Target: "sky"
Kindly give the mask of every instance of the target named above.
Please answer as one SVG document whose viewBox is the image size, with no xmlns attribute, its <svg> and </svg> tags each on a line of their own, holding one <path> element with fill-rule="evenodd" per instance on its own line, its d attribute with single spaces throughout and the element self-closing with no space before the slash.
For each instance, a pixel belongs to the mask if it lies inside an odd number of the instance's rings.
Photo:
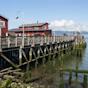
<svg viewBox="0 0 88 88">
<path fill-rule="evenodd" d="M 63 29 L 64 30 L 77 30 L 76 26 L 77 27 L 79 27 L 81 25 L 82 28 L 79 30 L 83 30 L 88 31 L 88 27 L 87 29 L 88 23 L 88 0 L 0 0 L 0 14 L 8 18 L 9 20 L 9 29 L 16 28 L 14 27 L 19 27 L 19 25 L 29 23 L 36 23 L 37 21 L 40 22 L 49 22 L 50 24 L 50 28 L 59 30 Z M 20 19 L 16 19 L 17 15 L 19 18 Z"/>
</svg>

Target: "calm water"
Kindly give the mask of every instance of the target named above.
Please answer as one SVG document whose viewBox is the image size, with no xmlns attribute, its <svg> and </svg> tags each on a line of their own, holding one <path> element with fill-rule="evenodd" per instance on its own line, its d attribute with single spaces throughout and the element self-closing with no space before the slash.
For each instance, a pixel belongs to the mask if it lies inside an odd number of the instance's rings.
<svg viewBox="0 0 88 88">
<path fill-rule="evenodd" d="M 45 69 L 47 74 L 46 78 L 42 79 L 40 83 L 41 83 L 46 86 L 47 85 L 52 86 L 48 88 L 60 88 L 59 86 L 61 81 L 63 80 L 61 79 L 60 78 L 59 71 L 59 67 L 60 57 L 57 57 L 56 59 L 52 61 L 47 63 L 45 66 L 45 68 L 41 69 L 40 68 L 40 67 L 38 68 L 42 71 L 38 71 L 42 73 L 44 70 Z M 76 69 L 77 66 L 79 68 L 77 69 L 88 70 L 88 43 L 87 46 L 85 50 L 83 51 L 83 55 L 80 57 L 79 57 L 75 55 L 65 55 L 63 58 L 63 62 L 60 63 L 62 63 L 64 68 L 72 68 Z M 83 34 L 85 37 L 87 44 L 88 42 L 88 34 Z M 64 76 L 64 81 L 68 79 L 69 75 L 67 74 L 65 75 Z M 83 78 L 82 80 L 83 76 L 81 75 L 78 79 L 78 80 L 83 81 Z M 73 74 L 73 79 L 74 81 L 75 77 Z M 71 88 L 69 87 L 63 87 L 66 88 Z M 82 87 L 77 87 L 80 88 Z M 49 87 L 45 87 L 47 88 Z M 73 88 L 75 88 L 74 86 Z"/>
<path fill-rule="evenodd" d="M 84 35 L 86 40 L 87 46 L 83 53 L 83 56 L 79 58 L 74 56 L 73 56 L 70 58 L 69 56 L 68 61 L 69 62 L 65 63 L 66 67 L 74 68 L 77 61 L 78 59 L 78 63 L 79 67 L 78 65 L 79 69 L 81 69 L 88 70 L 88 33 L 84 33 L 81 35 Z M 61 33 L 61 35 L 65 33 L 69 35 L 70 34 L 72 34 L 72 32 L 55 32 L 57 36 L 59 34 L 60 35 Z"/>
<path fill-rule="evenodd" d="M 85 37 L 87 45 L 86 49 L 83 51 L 83 53 L 82 57 L 78 57 L 73 55 L 71 59 L 69 56 L 68 61 L 70 61 L 65 64 L 65 66 L 69 68 L 75 68 L 76 66 L 76 62 L 78 64 L 78 68 L 84 70 L 88 70 L 88 34 L 83 34 Z"/>
<path fill-rule="evenodd" d="M 79 62 L 80 64 L 79 68 L 82 69 L 88 70 L 88 34 L 84 34 L 86 40 L 87 46 L 85 50 L 84 55 L 82 58 L 82 62 Z"/>
</svg>

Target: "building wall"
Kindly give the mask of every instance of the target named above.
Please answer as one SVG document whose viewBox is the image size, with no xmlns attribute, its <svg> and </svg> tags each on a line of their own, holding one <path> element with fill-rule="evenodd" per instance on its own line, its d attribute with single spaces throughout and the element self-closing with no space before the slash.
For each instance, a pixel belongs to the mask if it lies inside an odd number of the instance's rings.
<svg viewBox="0 0 88 88">
<path fill-rule="evenodd" d="M 0 15 L 0 20 L 5 22 L 5 27 L 3 28 L 1 28 L 1 34 L 2 36 L 6 35 L 6 32 L 8 32 L 8 20 L 5 18 L 1 16 Z"/>
<path fill-rule="evenodd" d="M 52 31 L 50 29 L 49 31 L 48 23 L 43 24 L 42 26 L 38 25 L 40 26 L 27 26 L 29 27 L 25 26 L 24 27 L 25 35 L 34 36 L 39 36 L 37 35 L 42 36 L 51 36 L 52 35 Z M 16 29 L 20 31 L 15 31 L 17 30 L 13 31 L 19 36 L 22 36 L 23 32 L 23 27 L 18 27 L 20 28 Z"/>
<path fill-rule="evenodd" d="M 42 36 L 51 36 L 52 35 L 51 31 L 44 31 L 38 32 L 40 31 L 35 32 L 31 31 L 33 32 L 25 32 L 25 35 L 32 36 L 37 36 L 35 35 Z M 22 36 L 24 34 L 21 32 L 15 32 L 18 36 Z"/>
</svg>

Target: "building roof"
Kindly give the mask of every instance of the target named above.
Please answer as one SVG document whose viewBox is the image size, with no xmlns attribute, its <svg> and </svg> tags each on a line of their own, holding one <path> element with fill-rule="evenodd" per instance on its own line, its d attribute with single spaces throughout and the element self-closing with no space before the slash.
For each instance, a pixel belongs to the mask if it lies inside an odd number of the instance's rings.
<svg viewBox="0 0 88 88">
<path fill-rule="evenodd" d="M 4 15 L 3 17 L 0 13 L 0 17 L 8 21 L 8 20 Z"/>
<path fill-rule="evenodd" d="M 43 29 L 40 30 L 36 29 L 34 30 L 26 29 L 23 31 L 28 32 L 38 32 L 42 31 L 40 32 L 45 31 L 51 31 L 51 29 L 47 30 Z M 18 29 L 14 29 L 8 30 L 11 32 L 24 32 L 22 31 L 24 30 L 20 29 L 16 28 Z"/>
<path fill-rule="evenodd" d="M 37 27 L 42 26 L 46 24 L 49 24 L 47 23 L 34 23 L 32 24 L 24 24 L 19 27 L 21 27 L 25 26 L 26 27 Z"/>
</svg>

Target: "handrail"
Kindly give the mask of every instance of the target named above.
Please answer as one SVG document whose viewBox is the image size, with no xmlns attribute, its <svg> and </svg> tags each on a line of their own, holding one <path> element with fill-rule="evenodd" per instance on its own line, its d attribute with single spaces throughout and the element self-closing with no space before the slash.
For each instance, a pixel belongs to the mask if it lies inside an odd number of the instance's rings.
<svg viewBox="0 0 88 88">
<path fill-rule="evenodd" d="M 82 36 L 77 37 L 76 35 L 76 39 L 75 36 L 71 35 L 73 36 L 36 36 L 38 37 L 30 36 L 24 36 L 24 45 L 23 43 L 24 46 L 23 47 L 27 45 L 31 45 L 34 46 L 35 44 L 39 44 L 43 45 L 44 43 L 49 44 L 49 43 L 53 43 L 58 42 L 56 43 L 67 41 L 74 40 L 75 39 L 76 40 L 76 44 L 77 43 L 82 40 Z M 8 36 L 4 37 L 1 37 L 1 43 L 0 41 L 1 48 L 8 48 L 13 47 L 22 46 L 23 37 L 21 36 Z"/>
</svg>

